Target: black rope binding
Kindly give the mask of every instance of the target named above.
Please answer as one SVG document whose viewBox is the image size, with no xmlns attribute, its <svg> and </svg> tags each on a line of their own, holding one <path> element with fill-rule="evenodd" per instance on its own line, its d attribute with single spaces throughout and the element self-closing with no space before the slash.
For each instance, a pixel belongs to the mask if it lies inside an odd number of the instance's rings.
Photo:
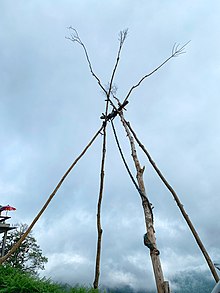
<svg viewBox="0 0 220 293">
<path fill-rule="evenodd" d="M 126 101 L 117 108 L 114 105 L 109 98 L 111 104 L 113 107 L 113 108 L 112 112 L 107 115 L 107 117 L 103 112 L 102 114 L 100 118 L 100 119 L 104 119 L 105 121 L 103 122 L 106 122 L 112 120 L 117 116 L 119 112 L 123 110 L 125 106 L 130 102 Z"/>
</svg>

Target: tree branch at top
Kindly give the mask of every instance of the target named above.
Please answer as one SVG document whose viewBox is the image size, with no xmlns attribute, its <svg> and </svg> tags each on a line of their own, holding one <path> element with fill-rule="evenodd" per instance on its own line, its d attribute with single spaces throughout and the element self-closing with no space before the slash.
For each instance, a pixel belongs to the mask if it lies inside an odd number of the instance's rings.
<svg viewBox="0 0 220 293">
<path fill-rule="evenodd" d="M 180 44 L 177 44 L 175 43 L 172 49 L 172 52 L 170 56 L 163 62 L 157 67 L 149 73 L 143 76 L 136 84 L 131 87 L 129 91 L 124 100 L 124 102 L 127 101 L 134 89 L 138 87 L 144 80 L 152 75 L 157 71 L 170 60 L 175 57 L 177 57 L 182 54 L 187 53 L 184 51 L 186 47 L 189 43 L 191 41 L 189 41 L 186 43 L 181 47 L 180 48 Z"/>
</svg>

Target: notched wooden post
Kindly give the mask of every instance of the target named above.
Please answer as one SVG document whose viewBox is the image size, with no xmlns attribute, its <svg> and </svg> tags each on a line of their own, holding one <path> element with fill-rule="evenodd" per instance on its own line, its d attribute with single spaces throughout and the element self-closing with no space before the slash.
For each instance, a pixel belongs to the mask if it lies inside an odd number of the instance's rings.
<svg viewBox="0 0 220 293">
<path fill-rule="evenodd" d="M 128 127 L 134 138 L 147 157 L 150 163 L 164 184 L 165 185 L 172 195 L 182 215 L 185 220 L 197 243 L 201 251 L 214 278 L 217 283 L 219 281 L 219 277 L 217 273 L 214 265 L 208 253 L 193 224 L 191 220 L 186 212 L 184 208 L 184 206 L 181 202 L 179 197 L 176 192 L 159 169 L 149 153 L 145 147 L 138 138 L 136 134 L 128 121 L 124 120 L 124 121 Z"/>
<path fill-rule="evenodd" d="M 147 78 L 153 74 L 174 57 L 176 57 L 183 53 L 187 43 L 181 47 L 175 44 L 173 48 L 172 53 L 168 58 L 152 71 L 140 78 L 136 84 L 132 86 L 125 97 L 124 101 L 121 104 L 119 100 L 115 95 L 115 91 L 113 83 L 117 67 L 118 67 L 122 47 L 127 36 L 128 30 L 121 31 L 119 35 L 119 48 L 114 68 L 110 80 L 108 89 L 105 88 L 102 83 L 100 78 L 95 74 L 86 47 L 80 38 L 77 31 L 73 28 L 69 26 L 70 32 L 70 37 L 67 37 L 70 41 L 75 42 L 82 46 L 88 63 L 91 74 L 95 78 L 106 97 L 107 107 L 105 113 L 99 118 L 104 119 L 104 141 L 106 137 L 105 129 L 108 121 L 112 121 L 119 113 L 123 122 L 123 115 L 121 112 L 127 103 L 130 96 L 135 89 Z M 123 157 L 123 160 L 130 176 L 138 191 L 141 197 L 145 218 L 147 233 L 149 240 L 153 247 L 150 251 L 152 261 L 157 285 L 158 292 L 160 293 L 169 292 L 164 289 L 169 287 L 167 282 L 164 282 L 159 256 L 159 252 L 156 247 L 156 239 L 154 234 L 153 217 L 151 206 L 146 195 L 143 177 L 144 168 L 141 167 L 137 157 L 136 151 L 133 138 L 131 135 L 127 125 L 123 123 L 130 141 L 133 159 L 136 167 L 138 185 L 135 181 Z M 104 177 L 104 172 L 101 172 L 100 192 L 99 196 L 97 218 L 98 239 L 97 250 L 95 280 L 93 284 L 95 289 L 98 287 L 99 276 L 102 232 L 101 225 L 101 206 Z M 102 167 L 104 168 L 105 152 L 105 141 L 103 143 L 103 163 Z M 117 108 L 111 100 L 111 96 L 117 100 L 119 108 Z M 108 113 L 108 102 L 113 108 L 112 112 Z"/>
<path fill-rule="evenodd" d="M 157 249 L 155 233 L 154 224 L 153 214 L 151 206 L 147 196 L 143 178 L 143 174 L 145 169 L 141 167 L 137 154 L 135 145 L 133 137 L 125 121 L 122 113 L 120 113 L 121 120 L 127 134 L 130 143 L 131 149 L 131 153 L 137 173 L 136 177 L 138 182 L 139 192 L 141 198 L 145 219 L 146 229 L 146 233 L 144 237 L 144 241 L 145 245 L 149 248 L 155 279 L 158 293 L 165 293 L 169 292 L 169 286 L 168 282 L 165 282 L 164 279 L 162 268 L 160 260 L 160 253 L 158 249 Z"/>
</svg>

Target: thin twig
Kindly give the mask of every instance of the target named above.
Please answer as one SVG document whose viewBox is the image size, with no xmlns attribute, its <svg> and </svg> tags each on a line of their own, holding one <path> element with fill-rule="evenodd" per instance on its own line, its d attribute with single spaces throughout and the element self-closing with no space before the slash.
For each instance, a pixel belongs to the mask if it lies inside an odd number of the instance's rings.
<svg viewBox="0 0 220 293">
<path fill-rule="evenodd" d="M 70 26 L 70 27 L 67 28 L 71 31 L 70 33 L 70 37 L 64 37 L 67 39 L 73 42 L 76 42 L 82 46 L 88 63 L 90 71 L 92 75 L 97 81 L 99 85 L 106 95 L 107 97 L 108 93 L 103 85 L 102 85 L 101 81 L 95 73 L 92 67 L 92 65 L 87 51 L 86 47 L 79 36 L 77 30 Z"/>
<path fill-rule="evenodd" d="M 26 231 L 18 241 L 17 241 L 6 255 L 0 258 L 0 264 L 1 264 L 9 258 L 19 247 L 28 235 L 32 229 L 43 213 L 46 209 L 57 192 L 66 178 L 73 168 L 77 163 L 83 156 L 89 148 L 91 146 L 102 130 L 104 126 L 103 124 L 99 130 L 98 130 L 90 141 L 81 153 L 75 160 L 65 173 L 51 194 L 48 199 L 39 212 L 30 225 Z"/>
<path fill-rule="evenodd" d="M 175 43 L 172 49 L 172 53 L 171 54 L 168 58 L 152 71 L 141 78 L 135 85 L 131 87 L 127 95 L 124 100 L 124 102 L 128 100 L 129 97 L 135 88 L 137 88 L 145 79 L 149 77 L 157 71 L 171 59 L 174 57 L 177 57 L 182 54 L 186 52 L 184 51 L 186 47 L 189 43 L 190 41 L 189 41 L 183 45 L 183 46 L 179 48 L 180 44 L 177 44 Z"/>
<path fill-rule="evenodd" d="M 120 59 L 120 55 L 122 48 L 123 45 L 128 33 L 128 29 L 126 29 L 120 32 L 119 35 L 119 48 L 118 50 L 116 62 L 112 73 L 109 85 L 109 89 L 107 91 L 105 88 L 102 84 L 100 79 L 95 73 L 93 69 L 92 64 L 89 57 L 87 49 L 85 45 L 82 41 L 76 29 L 70 26 L 70 27 L 67 28 L 71 31 L 70 33 L 70 37 L 67 37 L 65 38 L 73 42 L 76 42 L 82 46 L 90 69 L 90 71 L 92 75 L 97 81 L 99 85 L 104 92 L 107 97 L 107 100 L 110 96 L 110 95 L 112 88 L 114 78 L 118 64 Z"/>
<path fill-rule="evenodd" d="M 112 87 L 114 78 L 118 64 L 119 64 L 120 56 L 122 48 L 123 45 L 128 33 L 128 29 L 124 29 L 126 30 L 120 31 L 119 36 L 119 47 L 116 60 L 115 66 L 114 66 L 110 81 L 108 93 L 107 98 L 111 97 L 110 96 L 111 90 L 112 92 Z"/>
</svg>

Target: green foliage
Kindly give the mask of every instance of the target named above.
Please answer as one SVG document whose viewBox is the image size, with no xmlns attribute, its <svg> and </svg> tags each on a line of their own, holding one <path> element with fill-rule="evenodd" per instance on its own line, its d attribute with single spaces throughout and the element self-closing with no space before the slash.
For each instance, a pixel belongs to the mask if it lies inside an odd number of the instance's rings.
<svg viewBox="0 0 220 293">
<path fill-rule="evenodd" d="M 91 288 L 81 287 L 78 286 L 74 288 L 75 287 L 66 286 L 61 284 L 55 283 L 48 279 L 44 278 L 41 279 L 38 277 L 22 271 L 19 269 L 13 268 L 7 265 L 0 265 L 0 293 L 58 293 L 98 293 L 99 291 Z"/>
<path fill-rule="evenodd" d="M 146 292 L 145 290 L 137 291 L 134 290 L 128 286 L 117 288 L 108 289 L 104 292 L 96 289 L 78 286 L 74 287 L 70 287 L 69 285 L 64 285 L 52 282 L 50 279 L 42 278 L 37 277 L 25 272 L 7 265 L 0 265 L 0 293 L 67 293 L 102 293 L 106 292 L 111 293 L 122 293 L 135 292 L 141 293 Z M 208 273 L 192 271 L 188 272 L 185 271 L 177 274 L 171 281 L 171 287 L 175 286 L 175 290 L 173 287 L 173 292 L 189 293 L 210 293 L 216 283 L 210 278 L 210 276 Z"/>
<path fill-rule="evenodd" d="M 29 233 L 29 234 L 18 249 L 16 250 L 6 262 L 8 264 L 12 267 L 17 268 L 25 272 L 28 272 L 32 274 L 37 274 L 38 269 L 44 269 L 44 265 L 48 260 L 44 255 L 43 257 L 42 251 L 37 243 L 36 239 L 33 237 L 32 233 Z M 20 238 L 27 228 L 27 224 L 21 224 L 15 229 L 8 233 L 6 242 L 5 253 L 6 253 L 10 250 L 14 243 L 16 243 Z"/>
<path fill-rule="evenodd" d="M 16 293 L 43 292 L 49 292 L 59 293 L 63 292 L 61 288 L 61 287 L 56 284 L 53 284 L 50 280 L 40 279 L 36 277 L 30 275 L 30 274 L 22 272 L 21 270 L 17 269 L 7 266 L 0 266 L 0 293 Z"/>
</svg>

